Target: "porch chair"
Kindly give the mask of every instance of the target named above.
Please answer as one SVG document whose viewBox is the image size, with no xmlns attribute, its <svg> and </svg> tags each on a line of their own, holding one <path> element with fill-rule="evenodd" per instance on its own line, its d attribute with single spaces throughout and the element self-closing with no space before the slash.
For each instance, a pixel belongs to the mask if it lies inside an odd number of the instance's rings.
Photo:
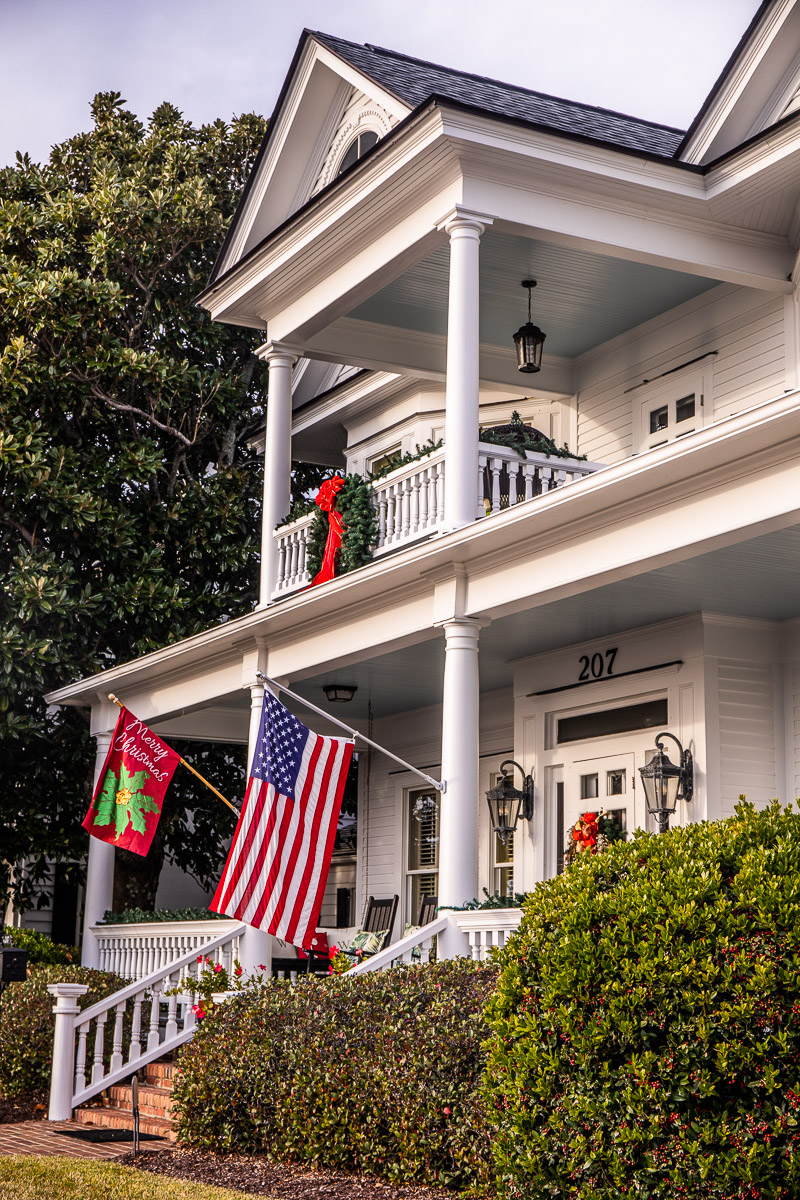
<svg viewBox="0 0 800 1200">
<path fill-rule="evenodd" d="M 369 897 L 361 927 L 364 931 L 374 933 L 388 929 L 384 945 L 390 945 L 392 938 L 392 934 L 400 896 L 396 894 L 389 898 L 376 900 L 373 896 Z"/>
<path fill-rule="evenodd" d="M 427 925 L 435 919 L 438 900 L 438 896 L 421 896 L 420 906 L 417 924 L 420 927 Z"/>
</svg>

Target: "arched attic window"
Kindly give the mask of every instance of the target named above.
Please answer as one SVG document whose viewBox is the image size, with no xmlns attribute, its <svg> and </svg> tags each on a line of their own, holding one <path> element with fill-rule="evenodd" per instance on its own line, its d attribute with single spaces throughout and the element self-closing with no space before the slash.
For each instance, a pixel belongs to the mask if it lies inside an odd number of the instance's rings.
<svg viewBox="0 0 800 1200">
<path fill-rule="evenodd" d="M 351 141 L 339 164 L 335 175 L 339 176 L 355 164 L 370 149 L 377 144 L 379 137 L 374 130 L 366 130 L 357 134 L 355 138 Z"/>
</svg>

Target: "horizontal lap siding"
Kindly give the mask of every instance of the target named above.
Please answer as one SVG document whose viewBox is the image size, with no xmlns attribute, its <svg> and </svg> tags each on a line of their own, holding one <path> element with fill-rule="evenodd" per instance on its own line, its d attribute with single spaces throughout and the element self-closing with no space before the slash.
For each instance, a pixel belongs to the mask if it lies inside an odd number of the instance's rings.
<svg viewBox="0 0 800 1200">
<path fill-rule="evenodd" d="M 741 660 L 720 658 L 718 662 L 718 683 L 721 773 L 720 786 L 723 816 L 731 815 L 740 794 L 745 794 L 749 800 L 758 805 L 767 804 L 777 793 L 775 706 L 774 679 L 772 665 Z"/>
<path fill-rule="evenodd" d="M 782 393 L 786 380 L 784 297 L 770 297 L 731 317 L 732 301 L 741 299 L 728 293 L 720 299 L 696 306 L 680 318 L 667 314 L 661 323 L 647 322 L 639 339 L 622 343 L 616 350 L 610 349 L 605 360 L 595 360 L 579 366 L 577 453 L 586 455 L 590 461 L 612 464 L 633 454 L 633 411 L 643 392 L 636 386 L 713 351 L 713 397 L 705 419 L 718 421 Z"/>
<path fill-rule="evenodd" d="M 800 798 L 800 663 L 794 663 L 793 668 L 793 704 L 792 709 L 793 725 L 794 772 L 792 781 L 794 785 L 792 796 L 786 798 Z"/>
</svg>

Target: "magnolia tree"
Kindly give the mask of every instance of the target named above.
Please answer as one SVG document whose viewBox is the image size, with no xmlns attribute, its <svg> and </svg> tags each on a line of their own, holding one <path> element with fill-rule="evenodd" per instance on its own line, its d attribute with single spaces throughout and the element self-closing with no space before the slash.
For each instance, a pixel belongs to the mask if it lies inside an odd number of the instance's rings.
<svg viewBox="0 0 800 1200">
<path fill-rule="evenodd" d="M 193 301 L 205 283 L 264 132 L 264 120 L 252 114 L 194 129 L 171 104 L 162 104 L 145 125 L 126 109 L 118 93 L 95 97 L 92 130 L 56 146 L 43 166 L 23 156 L 0 174 L 0 743 L 3 783 L 0 793 L 0 892 L 16 891 L 18 902 L 35 902 L 48 860 L 85 860 L 86 836 L 80 825 L 89 803 L 94 756 L 85 710 L 49 710 L 42 697 L 47 690 L 181 638 L 248 610 L 256 602 L 261 467 L 245 440 L 247 428 L 264 417 L 266 373 L 254 353 L 259 334 L 212 323 Z M 165 855 L 207 885 L 214 879 L 231 827 L 229 811 L 183 771 L 175 780 L 149 857 L 118 853 L 115 906 L 151 906 Z M 244 751 L 194 744 L 190 756 L 224 788 L 237 789 L 244 772 Z"/>
</svg>

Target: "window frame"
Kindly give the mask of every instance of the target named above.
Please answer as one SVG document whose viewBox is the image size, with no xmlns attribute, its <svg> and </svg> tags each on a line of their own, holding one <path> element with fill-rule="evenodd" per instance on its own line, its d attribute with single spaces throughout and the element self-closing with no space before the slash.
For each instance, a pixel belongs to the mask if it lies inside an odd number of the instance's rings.
<svg viewBox="0 0 800 1200">
<path fill-rule="evenodd" d="M 634 395 L 634 453 L 642 453 L 680 440 L 684 437 L 703 428 L 712 418 L 711 370 L 709 366 L 696 365 L 690 368 L 681 369 L 639 386 Z M 676 408 L 679 403 L 693 394 L 695 401 L 695 413 L 686 422 L 676 420 Z M 664 406 L 668 411 L 667 425 L 652 433 L 649 427 L 651 414 Z M 690 427 L 684 429 L 680 428 L 684 423 Z"/>
</svg>

